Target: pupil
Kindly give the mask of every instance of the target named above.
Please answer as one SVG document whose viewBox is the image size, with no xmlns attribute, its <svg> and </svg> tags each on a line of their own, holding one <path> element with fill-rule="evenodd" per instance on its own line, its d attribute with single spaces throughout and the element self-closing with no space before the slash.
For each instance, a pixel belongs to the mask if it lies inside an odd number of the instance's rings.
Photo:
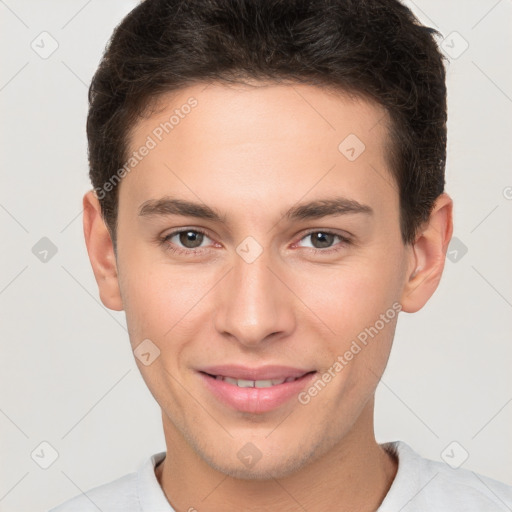
<svg viewBox="0 0 512 512">
<path fill-rule="evenodd" d="M 334 235 L 332 234 L 325 233 L 319 232 L 317 232 L 313 234 L 313 245 L 316 247 L 322 248 L 323 247 L 327 247 L 332 243 Z M 319 243 L 320 245 L 319 246 L 315 245 L 315 243 Z"/>
<path fill-rule="evenodd" d="M 202 233 L 191 231 L 187 231 L 180 234 L 180 241 L 184 246 L 188 248 L 192 248 L 199 247 L 202 241 Z"/>
</svg>

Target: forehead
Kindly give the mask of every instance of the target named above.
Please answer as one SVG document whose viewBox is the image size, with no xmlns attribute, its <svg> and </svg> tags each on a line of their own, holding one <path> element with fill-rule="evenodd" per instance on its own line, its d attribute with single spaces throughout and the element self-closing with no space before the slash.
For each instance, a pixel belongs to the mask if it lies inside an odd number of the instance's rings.
<svg viewBox="0 0 512 512">
<path fill-rule="evenodd" d="M 139 203 L 167 192 L 176 195 L 176 189 L 190 197 L 213 196 L 235 204 L 243 194 L 249 205 L 252 200 L 274 199 L 288 202 L 291 194 L 297 201 L 304 194 L 324 193 L 343 186 L 342 192 L 361 202 L 382 201 L 387 196 L 397 194 L 392 182 L 386 158 L 388 145 L 388 117 L 385 110 L 377 104 L 346 94 L 309 85 L 285 84 L 228 85 L 215 83 L 194 85 L 160 97 L 157 107 L 150 116 L 140 120 L 131 132 L 129 154 L 145 146 L 152 146 L 123 179 L 122 188 L 126 189 L 130 199 Z"/>
</svg>

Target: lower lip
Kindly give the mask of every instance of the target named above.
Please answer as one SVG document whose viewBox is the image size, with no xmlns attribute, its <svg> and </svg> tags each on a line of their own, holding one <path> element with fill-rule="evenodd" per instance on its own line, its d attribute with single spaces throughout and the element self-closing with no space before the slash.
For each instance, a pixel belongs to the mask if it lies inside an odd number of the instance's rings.
<svg viewBox="0 0 512 512">
<path fill-rule="evenodd" d="M 242 388 L 211 376 L 200 371 L 199 374 L 206 386 L 221 402 L 241 412 L 254 413 L 262 413 L 270 411 L 282 405 L 293 397 L 297 397 L 300 392 L 310 383 L 317 372 L 309 373 L 293 381 L 265 388 L 255 388 L 257 387 Z"/>
</svg>

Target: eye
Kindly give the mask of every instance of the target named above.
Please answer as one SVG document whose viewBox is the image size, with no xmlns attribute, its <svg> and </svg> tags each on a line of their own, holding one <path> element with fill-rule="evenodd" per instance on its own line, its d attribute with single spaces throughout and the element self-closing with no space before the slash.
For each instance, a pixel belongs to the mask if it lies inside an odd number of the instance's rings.
<svg viewBox="0 0 512 512">
<path fill-rule="evenodd" d="M 164 245 L 165 249 L 175 253 L 186 254 L 194 254 L 199 251 L 196 249 L 202 249 L 201 245 L 205 239 L 211 240 L 203 231 L 196 229 L 180 229 L 182 230 L 175 231 L 163 237 L 160 241 L 162 245 Z"/>
<path fill-rule="evenodd" d="M 313 249 L 316 252 L 333 252 L 338 250 L 344 246 L 349 245 L 351 242 L 349 238 L 333 232 L 322 230 L 317 230 L 315 231 L 311 231 L 304 236 L 301 240 L 311 239 L 311 245 L 309 247 Z M 336 239 L 340 239 L 340 248 L 333 248 L 332 244 Z"/>
</svg>

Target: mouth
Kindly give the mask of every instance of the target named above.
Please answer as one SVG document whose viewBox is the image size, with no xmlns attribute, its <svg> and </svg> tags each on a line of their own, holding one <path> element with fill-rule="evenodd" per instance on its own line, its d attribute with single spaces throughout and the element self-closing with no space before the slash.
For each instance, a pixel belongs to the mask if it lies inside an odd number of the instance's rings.
<svg viewBox="0 0 512 512">
<path fill-rule="evenodd" d="M 316 370 L 303 370 L 280 367 L 268 367 L 257 369 L 251 369 L 239 367 L 219 368 L 214 369 L 197 371 L 205 387 L 216 401 L 223 405 L 241 412 L 259 414 L 276 409 L 295 398 L 304 388 L 310 384 L 317 372 Z"/>
<path fill-rule="evenodd" d="M 286 383 L 293 382 L 301 378 L 310 373 L 314 373 L 314 371 L 303 374 L 297 377 L 284 377 L 272 379 L 253 380 L 243 379 L 238 379 L 233 377 L 220 375 L 215 375 L 204 372 L 200 372 L 208 376 L 217 380 L 223 381 L 241 388 L 267 388 L 277 386 Z"/>
</svg>

